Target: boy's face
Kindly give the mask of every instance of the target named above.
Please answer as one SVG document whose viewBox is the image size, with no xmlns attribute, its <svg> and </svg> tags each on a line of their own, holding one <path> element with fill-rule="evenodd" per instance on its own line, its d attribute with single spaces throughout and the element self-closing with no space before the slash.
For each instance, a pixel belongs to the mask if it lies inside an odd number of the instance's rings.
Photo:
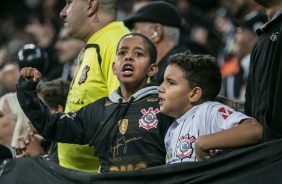
<svg viewBox="0 0 282 184">
<path fill-rule="evenodd" d="M 118 47 L 117 51 L 116 60 L 113 64 L 113 71 L 116 76 L 120 82 L 121 86 L 127 86 L 127 87 L 131 86 L 136 89 L 142 87 L 146 84 L 147 80 L 147 76 L 152 76 L 152 66 L 155 66 L 155 64 L 150 64 L 150 58 L 148 50 L 148 46 L 142 38 L 138 36 L 127 36 L 121 41 Z"/>
<path fill-rule="evenodd" d="M 181 117 L 184 114 L 189 110 L 192 106 L 189 101 L 189 96 L 191 95 L 192 91 L 188 84 L 188 81 L 184 78 L 184 74 L 182 70 L 175 64 L 169 64 L 165 71 L 164 78 L 164 82 L 160 85 L 158 89 L 159 91 L 160 107 L 160 111 L 165 114 L 172 117 L 177 118 Z"/>
</svg>

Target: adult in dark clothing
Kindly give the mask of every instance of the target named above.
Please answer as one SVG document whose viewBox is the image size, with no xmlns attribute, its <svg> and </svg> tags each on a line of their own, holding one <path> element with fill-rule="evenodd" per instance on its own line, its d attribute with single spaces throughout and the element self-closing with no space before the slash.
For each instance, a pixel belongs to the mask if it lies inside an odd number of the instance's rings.
<svg viewBox="0 0 282 184">
<path fill-rule="evenodd" d="M 160 113 L 157 87 L 154 83 L 146 85 L 148 77 L 152 76 L 157 72 L 157 67 L 155 63 L 157 51 L 153 43 L 146 37 L 140 34 L 134 33 L 130 33 L 122 38 L 118 45 L 116 59 L 113 65 L 113 72 L 117 77 L 120 82 L 120 87 L 108 97 L 105 97 L 90 104 L 73 113 L 51 113 L 47 106 L 38 98 L 35 90 L 41 74 L 35 68 L 25 68 L 21 70 L 21 75 L 17 87 L 17 92 L 20 104 L 23 110 L 29 118 L 36 129 L 47 140 L 51 140 L 59 142 L 79 144 L 88 144 L 95 147 L 95 155 L 99 156 L 101 167 L 101 172 L 118 171 L 137 170 L 165 164 L 165 157 L 166 153 L 164 143 L 164 136 L 173 119 Z"/>
<path fill-rule="evenodd" d="M 281 33 L 282 25 L 282 0 L 255 0 L 260 4 L 266 8 L 266 12 L 268 16 L 269 21 L 256 31 L 258 32 L 259 38 L 252 51 L 251 56 L 250 70 L 247 82 L 246 91 L 245 113 L 248 115 L 253 117 L 263 124 L 263 142 L 270 141 L 275 139 L 282 138 L 282 108 L 281 104 L 282 100 L 282 53 L 281 51 L 282 47 L 282 37 Z"/>
<path fill-rule="evenodd" d="M 181 52 L 183 52 L 189 49 L 186 45 L 179 45 L 180 37 L 180 29 L 182 25 L 182 18 L 178 10 L 172 5 L 166 2 L 158 1 L 156 2 L 151 2 L 137 10 L 132 16 L 123 20 L 125 25 L 133 32 L 141 33 L 151 39 L 151 41 L 155 44 L 158 53 L 156 62 L 158 65 L 158 71 L 156 75 L 151 78 L 151 82 L 156 82 L 159 86 L 163 81 L 163 77 L 165 69 L 167 65 L 167 60 L 169 56 Z"/>
</svg>

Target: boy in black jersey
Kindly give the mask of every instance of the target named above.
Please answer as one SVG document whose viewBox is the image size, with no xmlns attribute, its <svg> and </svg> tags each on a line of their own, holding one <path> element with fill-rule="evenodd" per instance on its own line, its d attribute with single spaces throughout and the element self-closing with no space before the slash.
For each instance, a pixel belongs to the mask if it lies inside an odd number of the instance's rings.
<svg viewBox="0 0 282 184">
<path fill-rule="evenodd" d="M 37 96 L 36 91 L 36 87 L 41 75 L 35 68 L 23 68 L 17 86 L 17 93 L 19 102 L 23 110 L 39 133 L 46 139 L 64 143 L 85 144 L 94 145 L 95 149 L 95 155 L 99 156 L 101 165 L 101 172 L 136 170 L 150 167 L 165 164 L 165 154 L 164 137 L 169 126 L 174 119 L 160 113 L 159 107 L 157 86 L 154 84 L 147 84 L 147 78 L 153 76 L 157 71 L 157 67 L 155 63 L 157 52 L 153 43 L 146 37 L 137 33 L 131 33 L 124 36 L 120 41 L 117 48 L 116 60 L 113 64 L 112 68 L 114 73 L 120 82 L 120 87 L 108 97 L 105 97 L 80 109 L 79 111 L 71 113 L 51 113 L 46 105 Z"/>
</svg>

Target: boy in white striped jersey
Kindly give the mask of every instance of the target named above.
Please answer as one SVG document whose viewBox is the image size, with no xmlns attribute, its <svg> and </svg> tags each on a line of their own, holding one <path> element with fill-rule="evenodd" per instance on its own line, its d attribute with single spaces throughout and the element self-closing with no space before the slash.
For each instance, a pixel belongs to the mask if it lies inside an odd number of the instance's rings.
<svg viewBox="0 0 282 184">
<path fill-rule="evenodd" d="M 219 150 L 226 149 L 243 147 L 259 143 L 262 136 L 262 125 L 254 119 L 221 103 L 214 101 L 219 92 L 221 84 L 221 73 L 214 57 L 206 55 L 191 55 L 189 52 L 172 55 L 168 60 L 169 64 L 165 72 L 164 81 L 159 87 L 160 108 L 161 112 L 175 118 L 175 122 L 170 127 L 165 137 L 165 144 L 167 153 L 166 160 L 168 164 L 191 161 L 205 160 L 219 153 Z"/>
</svg>

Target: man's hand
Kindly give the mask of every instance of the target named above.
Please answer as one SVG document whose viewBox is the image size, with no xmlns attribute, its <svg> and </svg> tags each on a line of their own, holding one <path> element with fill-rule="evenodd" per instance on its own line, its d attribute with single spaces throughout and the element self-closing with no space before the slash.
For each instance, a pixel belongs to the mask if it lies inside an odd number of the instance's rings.
<svg viewBox="0 0 282 184">
<path fill-rule="evenodd" d="M 35 156 L 41 154 L 45 153 L 44 152 L 43 148 L 41 146 L 41 142 L 43 139 L 39 134 L 38 136 L 36 129 L 31 125 L 33 124 L 29 124 L 29 126 L 27 130 L 27 133 L 19 138 L 18 137 L 16 148 L 17 154 L 18 152 L 17 158 L 20 158 L 28 156 Z"/>
<path fill-rule="evenodd" d="M 44 154 L 44 150 L 41 146 L 41 143 L 42 139 L 35 135 L 27 135 L 28 139 L 28 143 L 27 145 L 25 141 L 23 144 L 25 145 L 21 145 L 23 149 L 20 150 L 22 152 L 15 157 L 19 158 L 31 156 L 36 156 L 42 154 Z M 16 147 L 16 151 L 19 151 L 19 148 L 18 150 Z"/>
<path fill-rule="evenodd" d="M 28 80 L 28 79 L 32 78 L 35 83 L 38 83 L 39 82 L 41 78 L 41 74 L 36 68 L 26 67 L 24 68 L 22 68 L 21 71 L 21 75 L 24 79 Z"/>
</svg>

